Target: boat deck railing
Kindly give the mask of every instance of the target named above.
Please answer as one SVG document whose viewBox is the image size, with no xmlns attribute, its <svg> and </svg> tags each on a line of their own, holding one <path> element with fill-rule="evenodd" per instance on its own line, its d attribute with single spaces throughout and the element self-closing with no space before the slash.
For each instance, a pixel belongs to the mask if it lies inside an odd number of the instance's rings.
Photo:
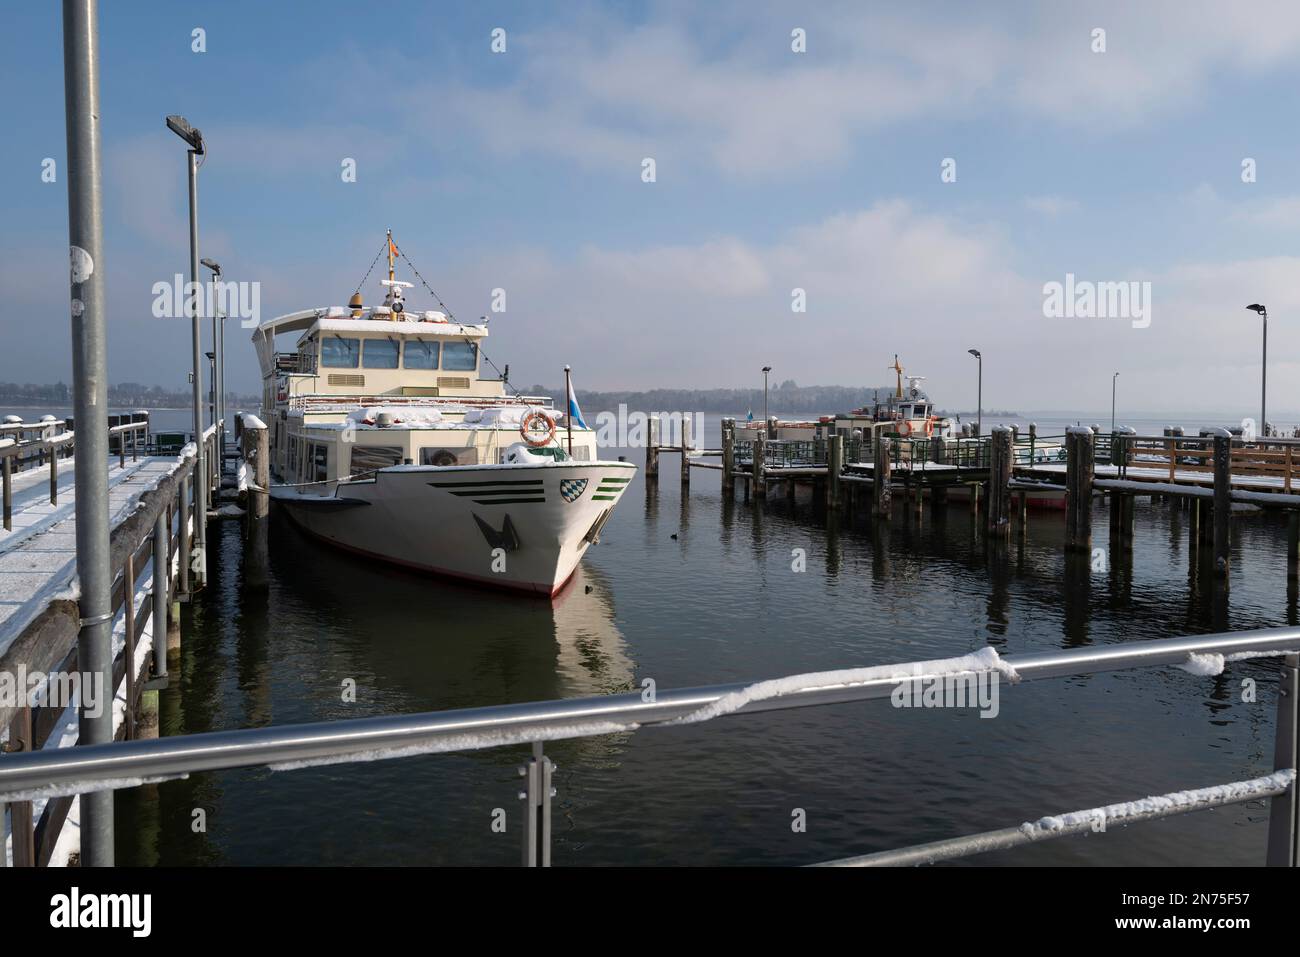
<svg viewBox="0 0 1300 957">
<path fill-rule="evenodd" d="M 523 862 L 528 865 L 549 865 L 554 766 L 543 752 L 544 742 L 630 732 L 651 726 L 709 722 L 713 718 L 888 698 L 904 683 L 959 674 L 999 682 L 1044 680 L 1133 669 L 1165 667 L 1284 654 L 1279 683 L 1273 774 L 1060 815 L 984 833 L 824 863 L 844 865 L 899 864 L 936 861 L 1095 830 L 1098 822 L 1120 825 L 1265 798 L 1271 799 L 1267 852 L 1269 865 L 1295 866 L 1297 855 L 1297 701 L 1300 696 L 1300 627 L 1129 642 L 1106 646 L 1044 651 L 1000 658 L 986 652 L 975 663 L 923 662 L 800 676 L 755 684 L 744 683 L 349 720 L 243 729 L 0 756 L 0 804 L 138 786 L 210 771 L 263 766 L 278 770 L 446 752 L 457 752 L 532 743 L 534 756 L 520 770 L 524 787 Z"/>
</svg>

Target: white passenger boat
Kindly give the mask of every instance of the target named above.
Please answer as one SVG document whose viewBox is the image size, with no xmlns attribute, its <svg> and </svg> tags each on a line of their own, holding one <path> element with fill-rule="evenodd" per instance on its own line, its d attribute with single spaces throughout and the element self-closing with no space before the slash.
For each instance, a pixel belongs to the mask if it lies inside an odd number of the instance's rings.
<svg viewBox="0 0 1300 957">
<path fill-rule="evenodd" d="M 347 307 L 320 307 L 264 321 L 253 334 L 263 375 L 263 414 L 270 430 L 272 497 L 303 529 L 341 548 L 408 567 L 549 596 L 561 590 L 609 518 L 636 471 L 629 462 L 600 460 L 593 430 L 585 426 L 570 388 L 563 411 L 546 398 L 512 393 L 506 375 L 484 376 L 480 371 L 489 323 L 464 324 L 444 311 L 411 311 L 404 294 L 413 284 L 395 279 L 396 245 L 388 235 L 389 276 L 382 305 L 365 306 L 359 290 Z M 296 334 L 291 351 L 277 351 L 276 336 Z"/>
</svg>

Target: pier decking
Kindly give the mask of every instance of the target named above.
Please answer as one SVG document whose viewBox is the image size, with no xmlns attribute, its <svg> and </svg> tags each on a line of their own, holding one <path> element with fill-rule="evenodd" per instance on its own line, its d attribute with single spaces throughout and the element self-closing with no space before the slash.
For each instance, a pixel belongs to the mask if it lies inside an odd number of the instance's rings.
<svg viewBox="0 0 1300 957">
<path fill-rule="evenodd" d="M 167 684 L 167 646 L 179 647 L 179 602 L 192 588 L 190 543 L 194 538 L 195 456 L 192 444 L 178 455 L 148 454 L 148 418 L 111 429 L 115 454 L 107 461 L 110 558 L 114 579 L 111 598 L 113 671 L 110 688 L 83 689 L 84 671 L 78 667 L 80 626 L 75 505 L 75 434 L 61 422 L 14 426 L 14 430 L 39 428 L 40 437 L 9 442 L 4 447 L 5 528 L 0 533 L 0 672 L 21 685 L 22 701 L 0 700 L 0 739 L 6 752 L 49 751 L 77 745 L 83 691 L 98 697 L 96 708 L 112 707 L 114 738 L 123 740 L 156 735 L 156 691 Z M 67 796 L 10 803 L 10 836 L 0 851 L 0 863 L 19 865 L 65 865 L 78 850 L 79 804 L 75 797 Z M 203 441 L 215 446 L 215 429 L 209 429 Z"/>
</svg>

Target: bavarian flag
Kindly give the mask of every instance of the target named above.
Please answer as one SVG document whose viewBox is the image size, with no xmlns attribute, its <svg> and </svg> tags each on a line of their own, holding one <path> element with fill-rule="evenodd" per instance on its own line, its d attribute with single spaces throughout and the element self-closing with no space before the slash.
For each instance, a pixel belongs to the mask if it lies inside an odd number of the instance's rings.
<svg viewBox="0 0 1300 957">
<path fill-rule="evenodd" d="M 571 422 L 584 429 L 588 428 L 582 416 L 581 410 L 573 387 L 571 377 L 567 377 L 567 413 Z"/>
</svg>

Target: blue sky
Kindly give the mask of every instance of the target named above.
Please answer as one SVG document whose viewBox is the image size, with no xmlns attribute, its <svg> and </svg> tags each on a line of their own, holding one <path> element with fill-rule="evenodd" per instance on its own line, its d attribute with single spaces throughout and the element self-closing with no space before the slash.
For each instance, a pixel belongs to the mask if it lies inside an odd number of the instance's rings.
<svg viewBox="0 0 1300 957">
<path fill-rule="evenodd" d="M 260 282 L 263 316 L 346 301 L 380 246 L 386 227 L 459 317 L 488 314 L 493 288 L 506 289 L 506 312 L 494 314 L 488 353 L 520 383 L 559 383 L 565 361 L 585 388 L 752 386 L 763 364 L 802 384 L 878 384 L 896 351 L 944 405 L 973 405 L 972 345 L 985 351 L 985 404 L 1030 409 L 1105 408 L 1116 369 L 1135 409 L 1246 412 L 1256 406 L 1260 321 L 1242 307 L 1257 300 L 1270 305 L 1270 405 L 1288 425 L 1300 420 L 1297 354 L 1300 131 L 1295 122 L 1300 63 L 1300 8 L 1286 3 L 892 4 L 429 4 L 105 2 L 100 9 L 111 379 L 181 386 L 187 365 L 188 323 L 151 316 L 152 284 L 187 268 L 183 146 L 162 125 L 166 113 L 181 112 L 204 131 L 210 152 L 200 176 L 201 254 L 221 260 L 230 279 Z M 59 4 L 7 3 L 0 52 L 6 149 L 0 151 L 1 380 L 69 381 L 62 66 Z M 1043 317 L 1043 285 L 1069 273 L 1087 281 L 1152 283 L 1151 323 Z M 257 363 L 241 329 L 229 336 L 229 385 L 254 390 Z M 45 156 L 58 162 L 58 182 L 40 181 Z M 807 312 L 791 312 L 792 289 L 806 289 Z M 792 29 L 806 30 L 806 53 L 791 51 Z M 506 52 L 491 52 L 492 29 L 506 30 Z M 342 160 L 356 159 L 357 182 L 342 182 Z M 643 158 L 656 160 L 656 182 L 642 182 Z M 206 53 L 191 51 L 193 29 L 206 31 Z M 956 160 L 956 182 L 940 180 L 945 158 Z M 1256 182 L 1242 182 L 1243 159 L 1256 161 Z M 1093 51 L 1095 29 L 1105 29 L 1106 51 Z"/>
</svg>

